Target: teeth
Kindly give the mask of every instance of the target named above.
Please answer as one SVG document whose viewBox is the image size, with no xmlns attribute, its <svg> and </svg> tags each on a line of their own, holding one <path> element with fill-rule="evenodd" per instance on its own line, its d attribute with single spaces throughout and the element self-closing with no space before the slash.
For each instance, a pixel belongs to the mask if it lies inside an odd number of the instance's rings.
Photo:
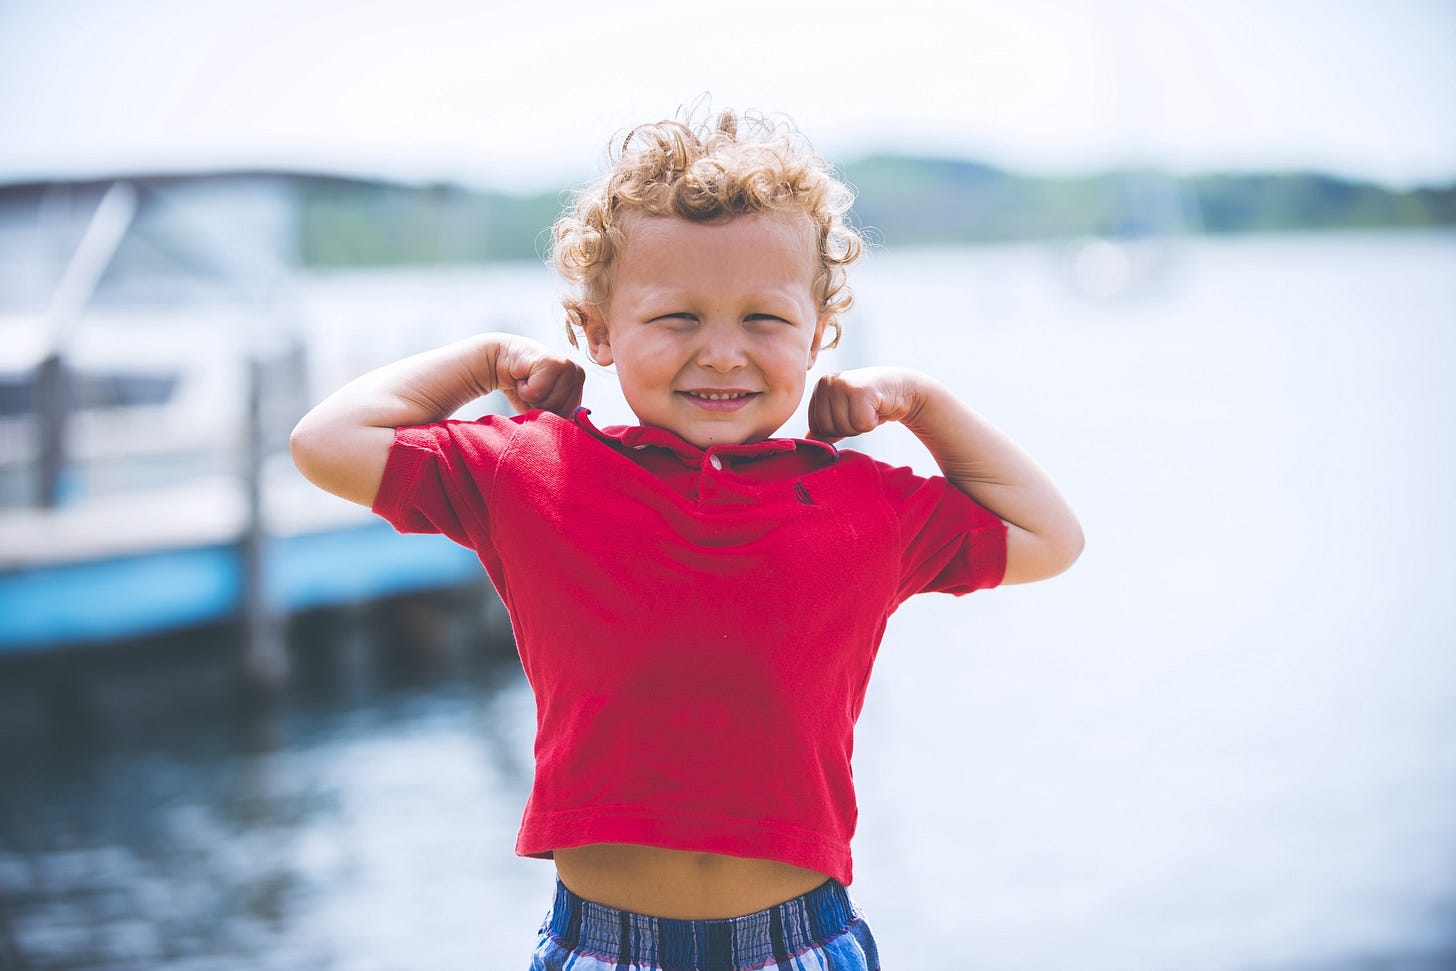
<svg viewBox="0 0 1456 971">
<path fill-rule="evenodd" d="M 747 393 L 720 394 L 714 393 L 709 393 L 689 392 L 692 396 L 708 400 L 729 400 L 747 396 Z"/>
</svg>

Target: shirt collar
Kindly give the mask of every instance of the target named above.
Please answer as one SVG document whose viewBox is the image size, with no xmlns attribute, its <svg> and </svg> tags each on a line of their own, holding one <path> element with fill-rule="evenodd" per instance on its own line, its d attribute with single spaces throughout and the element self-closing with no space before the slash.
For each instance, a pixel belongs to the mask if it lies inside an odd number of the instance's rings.
<svg viewBox="0 0 1456 971">
<path fill-rule="evenodd" d="M 590 410 L 583 406 L 577 408 L 573 416 L 577 425 L 600 440 L 627 449 L 660 448 L 688 460 L 699 463 L 706 454 L 753 457 L 802 449 L 821 452 L 832 461 L 838 458 L 839 451 L 834 444 L 806 439 L 786 438 L 774 438 L 754 443 L 712 446 L 705 450 L 690 443 L 671 431 L 651 426 L 608 426 L 599 430 L 589 419 Z"/>
</svg>

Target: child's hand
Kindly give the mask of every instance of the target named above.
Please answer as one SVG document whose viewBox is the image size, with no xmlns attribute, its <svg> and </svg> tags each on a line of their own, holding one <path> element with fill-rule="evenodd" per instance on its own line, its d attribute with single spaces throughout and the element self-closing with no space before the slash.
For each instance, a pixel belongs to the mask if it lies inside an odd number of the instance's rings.
<svg viewBox="0 0 1456 971">
<path fill-rule="evenodd" d="M 809 439 L 828 442 L 869 432 L 886 422 L 902 422 L 913 419 L 923 403 L 924 375 L 904 368 L 870 367 L 822 376 L 818 381 L 808 407 Z"/>
<path fill-rule="evenodd" d="M 512 337 L 498 348 L 494 368 L 495 384 L 518 413 L 538 408 L 569 418 L 581 402 L 585 374 L 583 368 L 571 359 L 557 354 L 544 345 L 529 339 Z"/>
</svg>

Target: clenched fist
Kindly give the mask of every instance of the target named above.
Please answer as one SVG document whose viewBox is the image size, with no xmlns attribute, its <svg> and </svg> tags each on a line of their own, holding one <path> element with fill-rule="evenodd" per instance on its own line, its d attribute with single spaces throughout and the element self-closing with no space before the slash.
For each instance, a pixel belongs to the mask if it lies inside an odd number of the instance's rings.
<svg viewBox="0 0 1456 971">
<path fill-rule="evenodd" d="M 905 422 L 913 419 L 923 404 L 925 384 L 929 379 L 914 370 L 892 367 L 868 367 L 822 376 L 816 385 L 808 408 L 809 438 L 829 442 L 869 432 L 886 422 Z"/>
</svg>

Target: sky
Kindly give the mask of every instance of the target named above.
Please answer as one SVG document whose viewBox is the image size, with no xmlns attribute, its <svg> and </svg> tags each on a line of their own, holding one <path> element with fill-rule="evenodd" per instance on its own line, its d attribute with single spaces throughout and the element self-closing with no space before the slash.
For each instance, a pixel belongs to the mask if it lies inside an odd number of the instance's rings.
<svg viewBox="0 0 1456 971">
<path fill-rule="evenodd" d="M 966 157 L 1031 172 L 1066 174 L 1140 163 L 1177 171 L 1313 168 L 1400 185 L 1456 181 L 1456 0 L 1187 0 L 1178 4 L 1153 0 L 741 0 L 729 6 L 650 2 L 378 0 L 0 0 L 0 181 L 64 175 L 100 175 L 207 168 L 287 167 L 428 181 L 451 180 L 515 191 L 558 189 L 594 175 L 612 138 L 637 123 L 668 117 L 706 94 L 715 106 L 786 113 L 830 160 L 847 161 L 876 150 Z"/>
</svg>

